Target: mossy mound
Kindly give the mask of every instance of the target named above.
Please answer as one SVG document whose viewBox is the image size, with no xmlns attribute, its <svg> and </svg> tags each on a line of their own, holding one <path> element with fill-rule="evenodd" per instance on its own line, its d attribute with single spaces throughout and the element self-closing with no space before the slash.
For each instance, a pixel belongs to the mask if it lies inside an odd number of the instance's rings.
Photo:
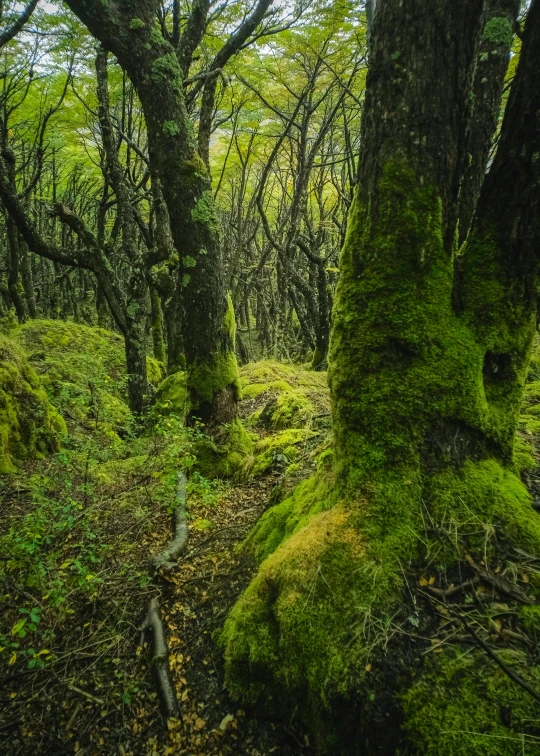
<svg viewBox="0 0 540 756">
<path fill-rule="evenodd" d="M 24 350 L 40 377 L 49 397 L 67 417 L 82 423 L 90 419 L 104 430 L 108 428 L 113 432 L 122 432 L 129 426 L 131 415 L 127 403 L 127 383 L 124 344 L 121 336 L 103 329 L 60 320 L 31 320 L 14 330 L 10 335 Z M 148 378 L 151 384 L 158 385 L 164 374 L 164 367 L 153 358 L 147 357 Z"/>
<path fill-rule="evenodd" d="M 451 649 L 443 654 L 437 661 L 429 660 L 423 674 L 404 695 L 405 727 L 413 744 L 418 746 L 420 753 L 435 756 L 509 756 L 537 753 L 539 739 L 530 733 L 538 719 L 538 703 L 506 675 L 496 663 L 488 657 Z M 499 658 L 536 690 L 540 690 L 540 666 L 531 666 L 526 654 L 521 651 L 509 648 L 498 651 Z"/>
<path fill-rule="evenodd" d="M 279 469 L 283 470 L 296 461 L 307 448 L 307 442 L 311 439 L 317 437 L 317 433 L 305 428 L 284 430 L 265 437 L 256 442 L 253 448 L 253 453 L 244 460 L 243 467 L 243 476 L 246 477 L 262 475 L 272 469 Z"/>
<path fill-rule="evenodd" d="M 208 478 L 229 478 L 241 473 L 247 460 L 253 452 L 253 440 L 242 424 L 241 420 L 237 419 L 231 423 L 221 427 L 218 439 L 202 434 L 192 443 L 196 469 Z"/>
<path fill-rule="evenodd" d="M 163 416 L 174 415 L 179 418 L 184 419 L 189 409 L 189 398 L 187 388 L 187 379 L 186 375 L 182 370 L 167 376 L 159 385 L 156 392 L 156 401 L 152 411 L 154 415 Z"/>
<path fill-rule="evenodd" d="M 304 370 L 294 365 L 268 361 L 262 361 L 244 366 L 240 372 L 243 400 L 243 413 L 253 425 L 259 425 L 271 430 L 305 427 L 314 417 L 328 414 L 330 405 L 329 392 L 325 373 Z"/>
<path fill-rule="evenodd" d="M 452 582 L 466 581 L 477 574 L 468 566 L 467 558 L 521 579 L 516 548 L 540 558 L 540 518 L 531 507 L 531 497 L 518 477 L 495 461 L 465 462 L 459 470 L 447 470 L 418 481 L 399 470 L 373 482 L 372 490 L 354 499 L 340 497 L 324 462 L 318 474 L 298 487 L 291 497 L 264 513 L 244 546 L 261 563 L 256 576 L 231 613 L 223 631 L 227 685 L 232 695 L 244 704 L 258 706 L 274 715 L 289 717 L 293 710 L 320 754 L 413 753 L 426 755 L 480 753 L 489 756 L 514 756 L 516 743 L 523 732 L 540 735 L 537 725 L 522 729 L 535 704 L 526 691 L 502 676 L 481 647 L 473 643 L 461 649 L 469 659 L 457 676 L 468 697 L 468 712 L 459 722 L 459 705 L 454 677 L 447 674 L 457 649 L 451 643 L 461 625 L 448 612 L 440 617 L 421 586 L 430 584 L 442 591 Z M 534 615 L 514 620 L 521 603 L 496 593 L 489 581 L 481 589 L 494 595 L 473 616 L 477 631 L 489 639 L 497 611 L 513 618 L 506 627 L 518 635 L 537 622 Z M 533 642 L 519 650 L 517 666 L 524 678 L 535 684 L 540 673 L 526 671 L 534 665 Z M 499 738 L 500 707 L 507 705 L 499 696 L 512 685 L 511 706 L 516 708 L 516 719 L 504 724 L 507 740 Z M 426 657 L 447 625 L 454 629 L 448 644 Z M 527 576 L 526 593 L 540 597 L 540 581 L 533 570 Z M 467 752 L 454 733 L 460 728 L 472 735 Z M 500 558 L 500 544 L 515 555 L 509 567 Z M 489 731 L 482 729 L 489 718 L 494 723 Z M 488 677 L 480 684 L 481 670 Z M 505 650 L 503 634 L 497 637 Z M 422 577 L 433 574 L 431 583 Z M 455 751 L 448 746 L 458 740 Z"/>
<path fill-rule="evenodd" d="M 57 411 L 50 403 L 37 375 L 28 362 L 23 352 L 12 340 L 0 335 L 0 473 L 14 472 L 17 468 L 17 463 L 29 458 L 38 458 L 58 449 L 60 438 L 66 434 L 65 423 Z"/>
</svg>

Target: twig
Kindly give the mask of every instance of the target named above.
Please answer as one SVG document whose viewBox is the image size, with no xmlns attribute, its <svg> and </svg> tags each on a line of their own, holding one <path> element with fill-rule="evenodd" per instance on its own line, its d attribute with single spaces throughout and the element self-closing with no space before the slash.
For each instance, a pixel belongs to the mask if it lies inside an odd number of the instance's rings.
<svg viewBox="0 0 540 756">
<path fill-rule="evenodd" d="M 478 644 L 502 670 L 507 676 L 520 686 L 536 700 L 540 703 L 540 695 L 514 670 L 503 662 L 495 651 L 490 648 L 469 624 L 462 614 L 452 612 L 458 617 L 467 631 Z"/>
<path fill-rule="evenodd" d="M 475 577 L 462 583 L 444 590 L 437 588 L 433 586 L 426 586 L 427 590 L 433 594 L 444 599 L 456 593 L 469 588 L 473 587 L 481 582 L 479 577 Z"/>
<path fill-rule="evenodd" d="M 484 567 L 476 563 L 470 554 L 466 553 L 465 558 L 467 562 L 478 575 L 482 579 L 489 583 L 498 590 L 510 596 L 516 600 L 529 605 L 534 603 L 520 587 L 506 578 L 500 575 L 495 575 Z"/>
</svg>

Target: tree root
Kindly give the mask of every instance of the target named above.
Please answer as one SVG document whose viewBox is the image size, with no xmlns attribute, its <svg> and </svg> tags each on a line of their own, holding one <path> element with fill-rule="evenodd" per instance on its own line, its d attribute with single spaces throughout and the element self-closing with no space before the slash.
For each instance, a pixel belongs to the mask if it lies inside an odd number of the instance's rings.
<svg viewBox="0 0 540 756">
<path fill-rule="evenodd" d="M 149 604 L 145 619 L 140 629 L 142 633 L 150 631 L 152 639 L 152 664 L 155 682 L 163 714 L 167 719 L 178 715 L 179 708 L 175 690 L 170 674 L 169 663 L 169 653 L 165 629 L 162 617 L 158 598 L 154 597 Z M 186 549 L 188 541 L 188 532 L 186 508 L 186 478 L 184 472 L 179 472 L 174 517 L 173 539 L 166 548 L 152 559 L 150 570 L 153 578 L 161 570 L 167 571 L 173 568 L 175 563 L 179 557 Z"/>
<path fill-rule="evenodd" d="M 174 528 L 173 532 L 174 538 L 163 551 L 158 554 L 152 559 L 151 569 L 153 576 L 160 570 L 168 571 L 172 569 L 179 556 L 186 550 L 188 539 L 188 531 L 186 509 L 186 477 L 182 471 L 178 475 L 178 480 L 176 500 L 177 504 L 174 514 Z"/>
</svg>

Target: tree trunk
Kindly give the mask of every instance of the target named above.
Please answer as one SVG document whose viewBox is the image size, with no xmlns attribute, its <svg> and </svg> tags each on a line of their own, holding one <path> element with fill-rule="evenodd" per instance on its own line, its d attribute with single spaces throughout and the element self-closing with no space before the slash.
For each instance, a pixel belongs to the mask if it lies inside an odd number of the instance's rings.
<svg viewBox="0 0 540 756">
<path fill-rule="evenodd" d="M 21 273 L 23 288 L 25 295 L 27 309 L 29 317 L 33 319 L 37 318 L 37 309 L 34 286 L 32 263 L 29 251 L 23 240 L 19 240 L 19 247 L 21 255 L 20 262 Z"/>
<path fill-rule="evenodd" d="M 163 318 L 163 314 L 159 295 L 154 286 L 149 287 L 150 293 L 152 328 L 153 350 L 155 358 L 165 364 L 165 347 L 163 331 L 164 327 Z"/>
<path fill-rule="evenodd" d="M 181 69 L 173 47 L 156 32 L 155 23 L 158 3 L 148 0 L 119 0 L 105 5 L 97 1 L 69 0 L 68 5 L 103 45 L 113 53 L 129 76 L 140 98 L 146 121 L 150 159 L 159 177 L 169 213 L 173 241 L 180 256 L 179 283 L 183 313 L 183 336 L 192 413 L 208 424 L 227 422 L 235 418 L 239 387 L 238 373 L 234 350 L 234 315 L 225 295 L 219 245 L 219 224 L 214 205 L 209 173 L 198 152 L 193 129 L 185 103 Z"/>
<path fill-rule="evenodd" d="M 536 292 L 540 238 L 540 0 L 531 3 L 519 66 L 508 104 L 497 155 L 482 190 L 462 261 L 462 273 L 455 297 L 453 246 L 457 226 L 460 188 L 466 168 L 471 92 L 483 24 L 482 0 L 434 0 L 427 11 L 424 0 L 380 0 L 374 21 L 362 132 L 359 183 L 349 217 L 333 314 L 330 360 L 334 455 L 321 455 L 318 474 L 265 514 L 247 541 L 262 566 L 233 610 L 223 631 L 227 686 L 234 697 L 306 725 L 318 752 L 329 754 L 512 754 L 538 704 L 525 687 L 538 687 L 539 674 L 526 635 L 534 631 L 522 603 L 538 602 L 538 583 L 526 586 L 529 597 L 516 582 L 520 552 L 540 558 L 540 518 L 516 472 L 514 438 L 537 315 Z M 526 639 L 507 654 L 500 635 L 501 650 L 493 657 L 493 601 L 507 601 L 515 637 Z M 463 582 L 462 596 L 447 606 L 446 590 Z M 484 583 L 478 594 L 462 598 L 470 579 Z M 457 634 L 472 641 L 467 651 L 452 642 Z M 510 678 L 493 660 L 510 660 Z M 508 705 L 512 710 L 511 721 L 500 713 Z M 525 731 L 538 737 L 537 725 Z"/>
<path fill-rule="evenodd" d="M 24 299 L 24 289 L 20 278 L 19 263 L 20 258 L 19 251 L 19 242 L 17 228 L 12 218 L 8 215 L 6 220 L 7 230 L 8 251 L 7 260 L 7 281 L 9 294 L 18 319 L 19 323 L 24 323 L 27 319 L 27 310 Z"/>
<path fill-rule="evenodd" d="M 486 18 L 477 58 L 477 63 L 473 89 L 473 109 L 468 136 L 468 163 L 462 183 L 459 201 L 459 238 L 460 246 L 465 240 L 470 227 L 487 166 L 493 135 L 499 122 L 502 92 L 514 34 L 514 28 L 520 5 L 519 0 L 486 0 Z"/>
</svg>

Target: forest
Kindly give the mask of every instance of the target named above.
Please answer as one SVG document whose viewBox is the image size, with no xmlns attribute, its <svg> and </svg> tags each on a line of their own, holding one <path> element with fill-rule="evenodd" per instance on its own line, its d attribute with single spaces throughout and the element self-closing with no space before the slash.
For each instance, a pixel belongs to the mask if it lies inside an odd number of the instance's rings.
<svg viewBox="0 0 540 756">
<path fill-rule="evenodd" d="M 9 756 L 167 756 L 540 756 L 540 43 L 540 0 L 3 0 L 0 4 L 0 753 Z"/>
</svg>

